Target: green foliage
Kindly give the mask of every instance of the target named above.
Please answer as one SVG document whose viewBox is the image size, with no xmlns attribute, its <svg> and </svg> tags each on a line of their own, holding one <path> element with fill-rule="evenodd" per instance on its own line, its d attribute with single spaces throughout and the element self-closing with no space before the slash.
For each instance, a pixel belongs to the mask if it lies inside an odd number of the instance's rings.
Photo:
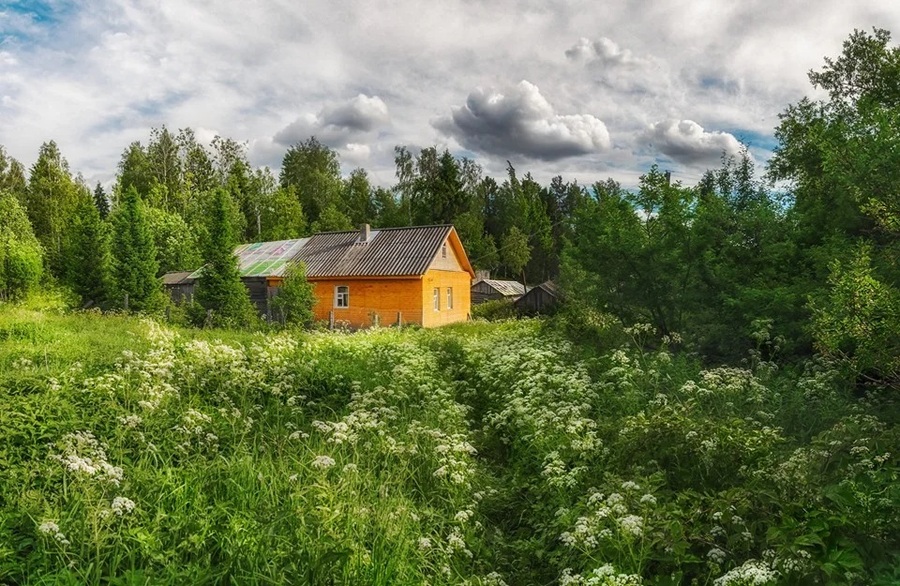
<svg viewBox="0 0 900 586">
<path fill-rule="evenodd" d="M 344 213 L 339 207 L 343 185 L 340 174 L 340 166 L 336 152 L 318 141 L 314 136 L 307 140 L 291 146 L 284 156 L 280 176 L 281 187 L 285 189 L 293 188 L 298 196 L 303 211 L 311 224 L 318 222 L 326 209 L 333 208 L 336 212 Z M 326 225 L 332 225 L 333 218 L 326 218 Z"/>
<path fill-rule="evenodd" d="M 812 303 L 814 335 L 822 350 L 828 353 L 850 358 L 858 372 L 877 376 L 885 384 L 900 386 L 900 342 L 897 334 L 900 330 L 900 292 L 894 287 L 881 281 L 875 273 L 871 260 L 871 246 L 860 246 L 846 265 L 837 260 L 832 263 L 828 293 Z"/>
<path fill-rule="evenodd" d="M 472 317 L 476 319 L 483 319 L 491 321 L 510 319 L 516 317 L 516 312 L 514 304 L 511 300 L 505 299 L 497 299 L 483 302 L 472 306 Z"/>
<path fill-rule="evenodd" d="M 175 271 L 195 270 L 200 267 L 202 263 L 196 232 L 179 215 L 160 208 L 146 207 L 145 211 L 147 224 L 152 237 L 160 274 Z"/>
<path fill-rule="evenodd" d="M 63 256 L 66 269 L 64 281 L 78 298 L 80 305 L 93 304 L 97 305 L 104 304 L 110 300 L 111 292 L 110 254 L 108 226 L 101 220 L 101 215 L 93 200 L 88 194 L 83 194 L 67 229 Z"/>
<path fill-rule="evenodd" d="M 7 154 L 4 147 L 0 144 L 0 192 L 5 192 L 13 195 L 22 206 L 26 206 L 27 188 L 27 183 L 25 174 L 25 170 L 21 163 Z"/>
<path fill-rule="evenodd" d="M 135 187 L 129 187 L 121 195 L 117 206 L 111 215 L 112 233 L 112 304 L 117 307 L 124 307 L 126 294 L 128 301 L 128 309 L 135 311 L 153 311 L 160 308 L 164 301 L 161 283 L 157 276 L 159 270 L 153 238 L 146 216 L 145 206 L 140 200 Z"/>
<path fill-rule="evenodd" d="M 24 210 L 15 196 L 6 191 L 0 190 L 0 299 L 13 299 L 20 298 L 38 285 L 43 272 L 43 260 L 41 246 L 33 234 L 30 223 Z"/>
<path fill-rule="evenodd" d="M 235 231 L 231 219 L 234 205 L 228 193 L 221 189 L 215 193 L 209 218 L 203 250 L 204 266 L 195 286 L 195 300 L 203 309 L 212 311 L 212 324 L 205 325 L 244 327 L 255 321 L 255 309 L 250 300 L 248 291 L 241 281 L 237 258 L 234 254 L 236 243 Z"/>
<path fill-rule="evenodd" d="M 307 221 L 293 188 L 276 188 L 267 197 L 261 208 L 259 241 L 270 241 L 297 238 L 307 234 Z"/>
<path fill-rule="evenodd" d="M 531 254 L 531 248 L 529 244 L 528 235 L 522 232 L 517 226 L 513 226 L 502 239 L 499 251 L 503 263 L 511 275 L 516 275 L 521 274 L 529 259 Z"/>
<path fill-rule="evenodd" d="M 348 231 L 355 228 L 350 222 L 349 218 L 334 205 L 330 204 L 323 208 L 317 220 L 313 221 L 311 225 L 312 232 Z"/>
<path fill-rule="evenodd" d="M 98 182 L 93 193 L 93 201 L 102 220 L 106 220 L 110 212 L 110 201 L 105 191 L 100 183 Z"/>
<path fill-rule="evenodd" d="M 72 180 L 67 162 L 62 156 L 55 142 L 51 141 L 42 145 L 37 160 L 31 169 L 26 197 L 28 217 L 44 250 L 48 269 L 53 275 L 60 277 L 64 275 L 65 269 L 62 258 L 64 233 L 70 219 L 74 213 L 79 197 L 87 189 Z"/>
<path fill-rule="evenodd" d="M 285 274 L 283 284 L 277 289 L 277 294 L 272 301 L 273 310 L 279 321 L 286 324 L 306 327 L 310 326 L 314 320 L 313 307 L 316 301 L 314 293 L 314 284 L 307 281 L 304 263 L 298 263 L 290 267 Z"/>
</svg>

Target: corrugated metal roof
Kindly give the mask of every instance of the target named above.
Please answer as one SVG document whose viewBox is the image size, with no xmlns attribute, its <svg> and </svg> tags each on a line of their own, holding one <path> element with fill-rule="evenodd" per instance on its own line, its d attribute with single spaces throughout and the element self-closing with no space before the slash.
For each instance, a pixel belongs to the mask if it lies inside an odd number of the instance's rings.
<svg viewBox="0 0 900 586">
<path fill-rule="evenodd" d="M 526 293 L 526 287 L 520 282 L 508 280 L 483 279 L 482 282 L 488 285 L 503 296 L 520 296 Z"/>
<path fill-rule="evenodd" d="M 238 258 L 239 269 L 241 277 L 256 277 L 283 276 L 289 264 L 299 251 L 310 239 L 306 238 L 247 244 L 238 246 L 234 253 Z M 201 270 L 200 268 L 189 276 L 194 279 L 199 278 Z"/>
<path fill-rule="evenodd" d="M 307 278 L 385 276 L 420 276 L 425 273 L 452 230 L 450 225 L 429 226 L 376 229 L 370 230 L 368 242 L 360 242 L 361 230 L 313 234 L 306 238 L 239 245 L 234 252 L 238 260 L 241 277 L 258 277 L 283 276 L 290 263 L 305 262 Z M 189 274 L 190 279 L 199 278 L 202 268 Z"/>
<path fill-rule="evenodd" d="M 424 274 L 437 254 L 440 246 L 447 238 L 452 227 L 448 225 L 380 229 L 372 231 L 368 242 L 359 242 L 360 231 L 337 232 L 314 234 L 291 260 L 304 261 L 308 278 L 374 276 L 419 276 Z"/>
</svg>

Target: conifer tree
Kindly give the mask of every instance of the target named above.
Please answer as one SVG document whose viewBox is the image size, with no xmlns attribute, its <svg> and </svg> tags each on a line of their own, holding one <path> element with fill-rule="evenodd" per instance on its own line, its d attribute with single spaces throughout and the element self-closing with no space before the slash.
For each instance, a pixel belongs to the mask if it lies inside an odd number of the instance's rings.
<svg viewBox="0 0 900 586">
<path fill-rule="evenodd" d="M 158 267 L 153 239 L 136 189 L 132 185 L 123 192 L 118 206 L 112 215 L 113 235 L 112 241 L 113 247 L 112 277 L 114 294 L 114 304 L 123 306 L 126 293 L 128 296 L 128 308 L 137 311 L 151 311 L 160 307 L 163 301 L 163 295 L 160 282 L 157 277 Z"/>
<path fill-rule="evenodd" d="M 233 252 L 237 243 L 235 230 L 232 219 L 234 205 L 226 189 L 216 189 L 213 195 L 203 252 L 205 264 L 196 285 L 195 299 L 205 310 L 212 310 L 212 324 L 220 326 L 242 326 L 251 323 L 256 315 L 249 297 L 248 291 L 241 281 L 237 259 Z"/>
<path fill-rule="evenodd" d="M 100 304 L 106 302 L 109 296 L 110 264 L 108 235 L 106 226 L 101 219 L 101 215 L 92 198 L 85 193 L 80 201 L 67 231 L 64 254 L 66 272 L 65 279 L 82 304 Z"/>
<path fill-rule="evenodd" d="M 98 181 L 93 194 L 94 204 L 99 213 L 99 215 L 102 220 L 106 220 L 110 212 L 110 207 L 109 200 L 101 184 Z"/>
</svg>

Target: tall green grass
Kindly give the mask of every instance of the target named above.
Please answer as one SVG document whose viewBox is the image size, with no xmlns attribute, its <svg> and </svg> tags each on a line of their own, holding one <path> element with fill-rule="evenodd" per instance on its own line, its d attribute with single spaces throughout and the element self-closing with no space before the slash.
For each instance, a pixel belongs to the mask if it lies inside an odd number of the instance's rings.
<svg viewBox="0 0 900 586">
<path fill-rule="evenodd" d="M 820 361 L 790 371 L 753 359 L 746 368 L 704 368 L 643 328 L 578 337 L 576 344 L 541 320 L 467 324 L 435 330 L 271 334 L 180 329 L 137 317 L 68 312 L 46 302 L 44 307 L 0 306 L 0 431 L 0 583 L 61 584 L 661 584 L 889 583 L 896 578 L 900 506 L 896 402 L 890 397 L 855 398 L 836 365 Z"/>
</svg>

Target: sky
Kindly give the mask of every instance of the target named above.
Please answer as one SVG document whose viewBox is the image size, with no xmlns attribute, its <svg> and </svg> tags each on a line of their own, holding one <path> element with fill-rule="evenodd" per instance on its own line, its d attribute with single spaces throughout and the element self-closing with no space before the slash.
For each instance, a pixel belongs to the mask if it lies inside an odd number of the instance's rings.
<svg viewBox="0 0 900 586">
<path fill-rule="evenodd" d="M 655 163 L 689 186 L 744 143 L 760 165 L 771 156 L 780 111 L 805 96 L 817 97 L 806 75 L 840 53 L 842 44 L 854 29 L 886 28 L 900 35 L 900 2 L 893 0 L 570 0 L 328 0 L 0 0 L 0 146 L 28 167 L 34 163 L 41 143 L 55 139 L 68 163 L 89 182 L 112 183 L 123 151 L 132 141 L 148 142 L 151 127 L 192 128 L 201 142 L 219 135 L 245 143 L 250 163 L 278 170 L 287 148 L 314 135 L 339 153 L 344 173 L 363 166 L 375 184 L 387 186 L 395 182 L 394 147 L 402 144 L 414 153 L 431 145 L 476 160 L 489 176 L 504 177 L 507 163 L 545 183 L 557 175 L 586 184 L 611 177 L 630 187 Z"/>
</svg>

